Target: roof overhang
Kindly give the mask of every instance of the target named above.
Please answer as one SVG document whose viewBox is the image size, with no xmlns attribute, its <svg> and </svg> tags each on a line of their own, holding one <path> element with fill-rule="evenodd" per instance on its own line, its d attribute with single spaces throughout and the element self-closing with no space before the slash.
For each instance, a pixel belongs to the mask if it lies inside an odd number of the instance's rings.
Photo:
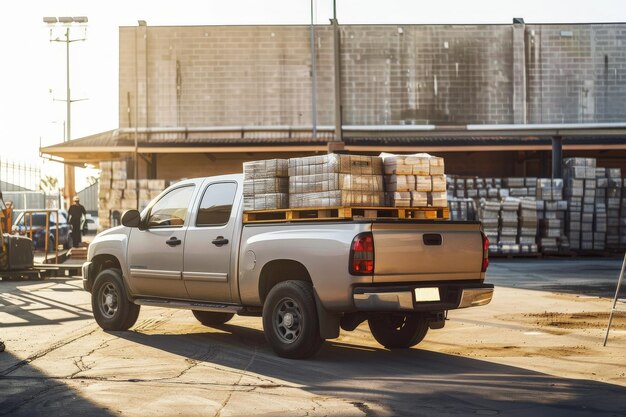
<svg viewBox="0 0 626 417">
<path fill-rule="evenodd" d="M 40 148 L 41 154 L 68 163 L 97 163 L 102 160 L 119 159 L 133 154 L 266 153 L 327 152 L 329 143 L 334 142 L 334 128 L 327 126 L 319 126 L 314 133 L 310 126 L 237 126 L 233 127 L 163 128 L 124 128 L 103 132 L 87 137 Z M 480 151 L 531 151 L 550 150 L 552 137 L 562 137 L 564 150 L 626 150 L 626 123 L 597 123 L 593 124 L 494 125 L 474 125 L 452 126 L 428 125 L 378 125 L 342 126 L 343 147 L 347 152 L 457 152 Z"/>
</svg>

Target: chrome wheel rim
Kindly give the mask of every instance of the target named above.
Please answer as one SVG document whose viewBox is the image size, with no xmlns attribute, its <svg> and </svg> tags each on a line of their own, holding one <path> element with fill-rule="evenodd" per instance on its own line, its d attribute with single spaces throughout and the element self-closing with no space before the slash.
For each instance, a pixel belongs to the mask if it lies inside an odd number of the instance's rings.
<svg viewBox="0 0 626 417">
<path fill-rule="evenodd" d="M 103 316 L 109 319 L 113 318 L 117 312 L 119 307 L 118 300 L 119 297 L 118 292 L 114 285 L 110 283 L 107 283 L 101 288 L 100 293 L 100 302 L 99 304 L 100 310 Z"/>
<path fill-rule="evenodd" d="M 294 343 L 299 337 L 302 331 L 303 323 L 302 313 L 300 307 L 296 301 L 291 298 L 286 297 L 279 302 L 274 310 L 273 319 L 273 323 L 275 332 L 282 342 L 289 344 Z"/>
</svg>

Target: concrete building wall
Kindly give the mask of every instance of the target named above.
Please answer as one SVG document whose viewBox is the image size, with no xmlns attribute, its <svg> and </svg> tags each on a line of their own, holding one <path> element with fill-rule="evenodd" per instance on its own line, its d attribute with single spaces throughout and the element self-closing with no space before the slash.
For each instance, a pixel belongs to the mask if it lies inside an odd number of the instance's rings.
<svg viewBox="0 0 626 417">
<path fill-rule="evenodd" d="M 448 125 L 479 124 L 604 122 L 623 121 L 626 117 L 626 24 L 514 25 L 340 25 L 342 115 L 344 124 L 363 125 L 429 124 Z M 153 27 L 141 26 L 120 28 L 120 127 L 222 126 L 311 125 L 312 74 L 309 26 Z M 334 73 L 332 27 L 318 26 L 315 37 L 316 53 L 318 125 L 334 124 Z"/>
</svg>

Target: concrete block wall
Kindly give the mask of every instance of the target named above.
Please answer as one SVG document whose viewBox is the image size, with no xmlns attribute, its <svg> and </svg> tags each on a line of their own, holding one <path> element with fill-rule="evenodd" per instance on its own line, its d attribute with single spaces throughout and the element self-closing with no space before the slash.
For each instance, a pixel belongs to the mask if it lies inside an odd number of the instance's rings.
<svg viewBox="0 0 626 417">
<path fill-rule="evenodd" d="M 626 24 L 590 24 L 588 25 L 526 25 L 529 123 L 577 123 L 600 122 L 622 122 L 626 116 Z"/>
<path fill-rule="evenodd" d="M 626 120 L 626 24 L 516 25 L 340 25 L 342 115 L 344 124 L 361 125 L 434 124 L 443 125 L 530 123 L 616 122 Z M 309 26 L 196 26 L 192 27 L 120 27 L 120 127 L 162 127 L 311 125 L 312 79 Z M 334 125 L 334 74 L 332 27 L 319 25 L 316 29 L 317 119 L 319 125 Z"/>
</svg>

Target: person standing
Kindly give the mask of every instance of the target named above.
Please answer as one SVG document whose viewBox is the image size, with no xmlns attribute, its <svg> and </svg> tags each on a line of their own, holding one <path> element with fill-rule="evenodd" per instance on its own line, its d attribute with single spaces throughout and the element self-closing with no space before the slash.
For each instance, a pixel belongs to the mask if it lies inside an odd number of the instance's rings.
<svg viewBox="0 0 626 417">
<path fill-rule="evenodd" d="M 73 197 L 73 203 L 68 210 L 69 222 L 71 226 L 72 231 L 73 247 L 80 247 L 81 241 L 81 224 L 82 216 L 86 216 L 86 209 L 80 204 L 80 200 L 78 196 Z"/>
</svg>

